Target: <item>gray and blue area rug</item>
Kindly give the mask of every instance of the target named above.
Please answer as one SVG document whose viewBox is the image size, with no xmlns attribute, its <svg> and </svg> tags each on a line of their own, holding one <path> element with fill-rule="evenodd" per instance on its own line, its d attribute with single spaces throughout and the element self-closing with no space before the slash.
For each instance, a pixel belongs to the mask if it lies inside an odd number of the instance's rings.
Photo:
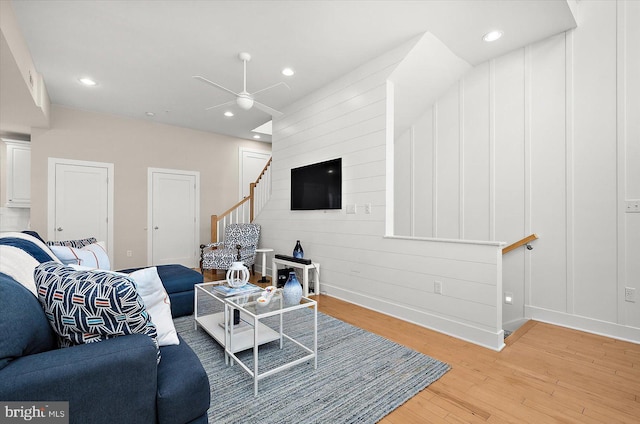
<svg viewBox="0 0 640 424">
<path fill-rule="evenodd" d="M 312 360 L 260 380 L 258 396 L 254 397 L 253 380 L 239 365 L 225 366 L 223 349 L 202 329 L 195 330 L 193 316 L 175 319 L 176 329 L 198 355 L 209 377 L 211 388 L 211 406 L 209 410 L 209 423 L 375 423 L 446 373 L 451 368 L 447 364 L 319 312 L 318 317 L 318 368 L 314 369 Z M 304 357 L 302 349 L 285 338 L 284 349 L 280 350 L 278 341 L 261 346 L 259 352 L 260 373 L 282 364 L 284 359 Z M 285 333 L 312 347 L 312 311 L 304 309 L 285 315 Z M 252 365 L 252 350 L 240 353 Z"/>
</svg>

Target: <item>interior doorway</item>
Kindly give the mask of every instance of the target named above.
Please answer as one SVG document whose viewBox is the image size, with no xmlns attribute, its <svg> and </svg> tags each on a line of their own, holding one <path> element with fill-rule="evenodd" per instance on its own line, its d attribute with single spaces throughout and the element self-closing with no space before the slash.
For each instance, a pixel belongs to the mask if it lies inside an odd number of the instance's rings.
<svg viewBox="0 0 640 424">
<path fill-rule="evenodd" d="M 271 153 L 266 151 L 254 150 L 240 147 L 239 182 L 240 180 L 239 193 L 239 201 L 249 195 L 249 187 L 252 182 L 255 182 L 258 177 L 266 165 L 271 156 Z"/>
<path fill-rule="evenodd" d="M 55 241 L 79 239 L 93 237 L 106 243 L 109 258 L 113 258 L 113 197 L 114 167 L 112 163 L 91 162 L 56 158 L 49 158 L 48 165 L 48 210 L 47 239 Z"/>
<path fill-rule="evenodd" d="M 148 265 L 179 264 L 192 268 L 196 267 L 199 258 L 198 239 L 200 223 L 199 215 L 200 203 L 200 191 L 199 172 L 153 168 L 148 168 Z"/>
</svg>

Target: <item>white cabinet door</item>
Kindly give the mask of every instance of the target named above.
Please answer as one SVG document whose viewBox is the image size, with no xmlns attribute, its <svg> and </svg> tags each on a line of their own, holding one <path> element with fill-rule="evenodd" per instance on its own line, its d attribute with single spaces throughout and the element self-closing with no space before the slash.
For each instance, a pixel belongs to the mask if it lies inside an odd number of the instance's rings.
<svg viewBox="0 0 640 424">
<path fill-rule="evenodd" d="M 31 147 L 29 142 L 15 140 L 3 139 L 6 144 L 7 160 L 6 186 L 7 194 L 7 207 L 15 207 L 30 208 L 30 176 L 31 154 Z"/>
</svg>

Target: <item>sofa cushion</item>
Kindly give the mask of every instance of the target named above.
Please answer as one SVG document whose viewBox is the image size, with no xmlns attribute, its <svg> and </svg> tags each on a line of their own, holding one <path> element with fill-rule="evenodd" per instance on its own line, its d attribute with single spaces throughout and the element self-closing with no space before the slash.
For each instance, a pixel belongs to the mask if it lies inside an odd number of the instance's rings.
<svg viewBox="0 0 640 424">
<path fill-rule="evenodd" d="M 158 366 L 158 390 L 157 397 L 158 419 L 159 424 L 168 423 L 188 423 L 206 413 L 210 405 L 210 387 L 207 375 L 198 357 L 187 343 L 181 339 L 181 343 L 177 345 L 167 346 L 161 348 L 163 360 Z"/>
<path fill-rule="evenodd" d="M 160 346 L 178 344 L 179 342 L 176 330 L 172 319 L 171 308 L 171 302 L 158 274 L 156 267 L 149 267 L 134 272 L 128 275 L 135 281 L 138 292 L 142 298 L 144 303 L 153 323 L 155 324 L 158 336 L 158 342 Z"/>
<path fill-rule="evenodd" d="M 61 262 L 68 265 L 71 264 L 92 268 L 107 270 L 111 270 L 110 261 L 106 250 L 106 246 L 105 242 L 97 242 L 78 248 L 67 246 L 49 246 L 52 251 Z"/>
<path fill-rule="evenodd" d="M 34 274 L 39 300 L 52 327 L 59 337 L 60 345 L 64 347 L 99 341 L 123 335 L 139 333 L 150 336 L 158 349 L 158 362 L 160 358 L 156 329 L 147 312 L 143 302 L 136 289 L 135 283 L 130 277 L 102 271 L 77 271 L 60 263 L 48 262 L 36 267 Z"/>
<path fill-rule="evenodd" d="M 157 266 L 157 271 L 167 292 L 170 294 L 186 291 L 193 291 L 195 284 L 203 282 L 203 276 L 199 272 L 179 264 L 170 264 L 168 265 L 161 265 Z M 131 268 L 129 269 L 118 271 L 127 274 L 142 268 Z"/>
<path fill-rule="evenodd" d="M 163 265 L 158 267 L 158 273 L 166 288 L 168 293 L 187 291 L 194 291 L 194 284 L 202 283 L 203 279 L 202 274 L 194 270 L 181 265 L 174 264 L 172 265 Z"/>
<path fill-rule="evenodd" d="M 36 297 L 21 284 L 5 274 L 0 272 L 0 369 L 4 368 L 12 360 L 22 356 L 43 352 L 57 348 L 57 342 L 55 334 L 52 330 Z"/>
</svg>

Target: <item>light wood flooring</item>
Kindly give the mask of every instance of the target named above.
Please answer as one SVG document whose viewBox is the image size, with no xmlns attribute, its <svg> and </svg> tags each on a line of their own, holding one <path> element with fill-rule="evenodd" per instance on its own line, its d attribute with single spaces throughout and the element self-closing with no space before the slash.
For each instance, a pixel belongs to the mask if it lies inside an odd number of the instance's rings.
<svg viewBox="0 0 640 424">
<path fill-rule="evenodd" d="M 589 424 L 640 423 L 640 345 L 533 321 L 527 323 L 506 339 L 506 346 L 500 353 L 324 295 L 316 297 L 320 311 L 447 363 L 453 368 L 448 373 L 381 420 L 382 424 L 431 423 L 581 423 Z"/>
</svg>

